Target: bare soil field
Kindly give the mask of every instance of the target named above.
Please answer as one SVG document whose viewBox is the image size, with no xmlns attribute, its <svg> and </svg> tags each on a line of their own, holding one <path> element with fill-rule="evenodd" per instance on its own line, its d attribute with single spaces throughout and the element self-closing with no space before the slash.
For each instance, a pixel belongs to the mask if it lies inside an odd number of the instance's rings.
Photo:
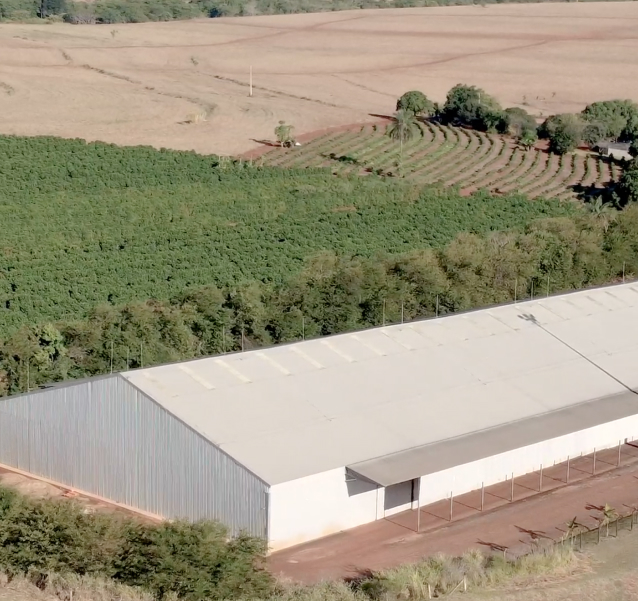
<svg viewBox="0 0 638 601">
<path fill-rule="evenodd" d="M 538 114 L 580 110 L 588 102 L 617 97 L 638 99 L 638 79 L 629 76 L 638 69 L 638 4 L 634 2 L 601 2 L 350 11 L 334 13 L 214 19 L 179 22 L 106 26 L 0 24 L 0 132 L 7 134 L 44 134 L 228 154 L 244 152 L 256 146 L 255 140 L 271 138 L 278 119 L 294 124 L 298 133 L 374 119 L 370 114 L 391 112 L 396 98 L 407 89 L 420 89 L 439 102 L 456 83 L 477 84 L 496 96 L 505 105 L 518 105 Z M 254 95 L 249 97 L 249 66 L 254 72 Z"/>
</svg>

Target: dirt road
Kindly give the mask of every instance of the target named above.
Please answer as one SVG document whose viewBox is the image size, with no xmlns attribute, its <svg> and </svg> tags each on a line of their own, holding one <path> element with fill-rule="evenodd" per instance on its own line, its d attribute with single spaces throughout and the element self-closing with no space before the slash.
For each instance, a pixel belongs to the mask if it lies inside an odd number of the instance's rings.
<svg viewBox="0 0 638 601">
<path fill-rule="evenodd" d="M 596 508 L 609 504 L 620 513 L 629 513 L 629 507 L 638 505 L 638 448 L 623 445 L 621 467 L 616 469 L 617 451 L 612 449 L 597 454 L 597 476 L 592 476 L 592 457 L 583 457 L 570 462 L 569 484 L 566 484 L 566 464 L 557 465 L 543 471 L 543 493 L 538 493 L 538 473 L 515 479 L 514 496 L 516 502 L 510 503 L 511 483 L 502 483 L 486 489 L 484 511 L 480 513 L 480 491 L 458 497 L 454 504 L 455 521 L 449 522 L 449 502 L 445 501 L 422 508 L 421 533 L 416 533 L 416 511 L 409 512 L 274 554 L 270 560 L 270 569 L 278 575 L 309 583 L 330 579 L 352 576 L 362 570 L 375 570 L 417 560 L 421 557 L 439 552 L 457 555 L 471 548 L 501 551 L 504 547 L 511 556 L 525 553 L 536 539 L 559 539 L 565 531 L 565 524 L 575 516 L 587 527 L 595 527 L 601 514 Z"/>
</svg>

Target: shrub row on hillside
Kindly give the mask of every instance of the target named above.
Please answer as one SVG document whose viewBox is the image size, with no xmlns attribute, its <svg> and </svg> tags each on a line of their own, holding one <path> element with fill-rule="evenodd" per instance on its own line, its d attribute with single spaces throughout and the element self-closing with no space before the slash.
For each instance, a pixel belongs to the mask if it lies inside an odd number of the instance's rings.
<svg viewBox="0 0 638 601">
<path fill-rule="evenodd" d="M 522 148 L 532 149 L 540 137 L 549 140 L 549 151 L 561 155 L 569 153 L 585 143 L 590 150 L 598 150 L 607 143 L 625 142 L 631 155 L 638 156 L 638 104 L 630 100 L 613 100 L 596 102 L 587 106 L 581 113 L 551 115 L 539 126 L 534 117 L 519 107 L 502 108 L 497 100 L 478 87 L 460 84 L 453 87 L 448 93 L 445 103 L 441 106 L 429 100 L 425 94 L 416 90 L 407 92 L 398 99 L 396 106 L 397 111 L 390 132 L 395 138 L 405 139 L 411 127 L 415 126 L 417 117 L 429 118 L 448 124 L 496 133 L 513 135 Z M 638 201 L 638 159 L 632 160 L 630 156 L 620 159 L 626 168 L 621 178 L 600 195 L 602 202 L 621 208 L 632 202 Z"/>
<path fill-rule="evenodd" d="M 539 136 L 550 140 L 550 150 L 562 155 L 575 149 L 582 142 L 593 148 L 602 141 L 623 141 L 634 145 L 634 151 L 638 155 L 638 105 L 630 100 L 613 100 L 596 102 L 587 106 L 580 114 L 562 114 L 549 116 L 541 126 L 537 126 L 536 119 L 521 107 L 502 108 L 497 100 L 478 87 L 458 84 L 449 91 L 444 106 L 431 102 L 421 91 L 409 91 L 397 100 L 397 110 L 407 111 L 416 116 L 432 117 L 448 124 L 470 127 L 478 130 L 512 134 L 521 141 L 529 139 L 533 144 Z"/>
</svg>

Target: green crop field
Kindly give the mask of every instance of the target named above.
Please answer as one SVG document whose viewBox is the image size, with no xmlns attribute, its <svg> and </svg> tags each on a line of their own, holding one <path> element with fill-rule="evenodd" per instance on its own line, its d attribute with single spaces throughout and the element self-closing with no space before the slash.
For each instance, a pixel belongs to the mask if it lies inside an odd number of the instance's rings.
<svg viewBox="0 0 638 601">
<path fill-rule="evenodd" d="M 253 281 L 280 281 L 300 270 L 306 258 L 325 249 L 368 256 L 447 244 L 459 231 L 483 232 L 523 225 L 540 216 L 571 214 L 578 209 L 570 203 L 551 201 L 528 202 L 523 196 L 463 196 L 442 188 L 418 186 L 386 178 L 331 175 L 330 170 L 259 167 L 248 164 L 218 164 L 218 159 L 190 153 L 83 143 L 74 139 L 0 137 L 0 240 L 0 332 L 5 333 L 21 324 L 79 317 L 98 304 L 152 298 L 166 299 L 192 286 Z"/>
<path fill-rule="evenodd" d="M 602 188 L 609 182 L 620 177 L 621 167 L 605 158 L 582 154 L 553 155 L 541 150 L 525 150 L 517 147 L 511 139 L 494 134 L 426 122 L 419 124 L 419 135 L 403 145 L 402 172 L 410 180 L 421 183 L 439 183 L 458 186 L 464 194 L 483 188 L 499 194 L 523 194 L 531 198 L 558 198 L 562 200 L 576 199 L 578 188 Z M 300 148 L 287 149 L 275 148 L 259 157 L 263 164 L 290 168 L 323 166 L 343 175 L 371 173 L 396 173 L 399 160 L 399 144 L 385 135 L 386 125 L 379 124 L 365 126 L 352 131 L 329 133 L 311 140 Z"/>
</svg>

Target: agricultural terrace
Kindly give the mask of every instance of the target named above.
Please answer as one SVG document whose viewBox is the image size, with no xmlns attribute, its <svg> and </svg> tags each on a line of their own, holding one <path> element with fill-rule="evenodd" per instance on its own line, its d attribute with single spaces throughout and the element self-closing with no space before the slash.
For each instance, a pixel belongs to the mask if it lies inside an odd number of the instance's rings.
<svg viewBox="0 0 638 601">
<path fill-rule="evenodd" d="M 508 137 L 429 122 L 418 122 L 418 135 L 403 145 L 402 154 L 399 144 L 386 135 L 387 122 L 354 127 L 349 130 L 329 132 L 311 139 L 299 147 L 290 149 L 272 148 L 257 160 L 266 165 L 289 168 L 326 167 L 341 175 L 370 174 L 396 174 L 399 163 L 404 176 L 419 183 L 451 185 L 460 187 L 462 196 L 483 188 L 497 194 L 523 194 L 531 198 L 541 197 L 568 200 L 577 198 L 580 191 L 602 189 L 612 180 L 619 180 L 623 167 L 609 159 L 584 152 L 559 155 L 534 148 L 528 151 Z"/>
</svg>

